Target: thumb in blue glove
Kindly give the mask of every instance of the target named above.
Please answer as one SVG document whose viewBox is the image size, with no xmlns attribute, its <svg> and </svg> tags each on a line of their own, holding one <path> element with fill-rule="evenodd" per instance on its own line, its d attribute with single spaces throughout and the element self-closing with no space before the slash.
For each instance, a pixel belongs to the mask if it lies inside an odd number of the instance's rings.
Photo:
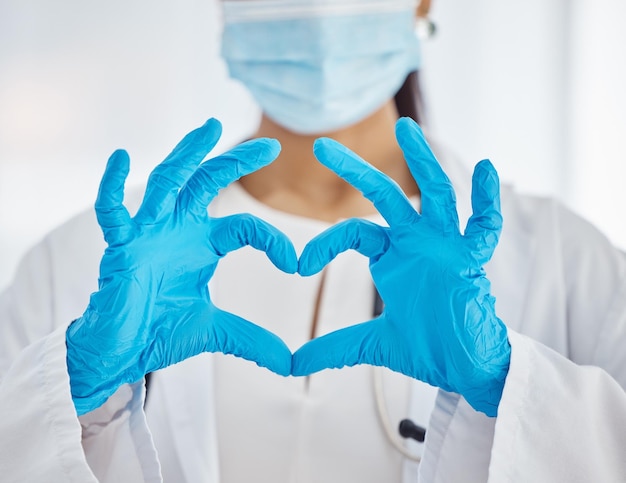
<svg viewBox="0 0 626 483">
<path fill-rule="evenodd" d="M 489 161 L 482 161 L 476 166 L 473 177 L 472 198 L 473 213 L 462 236 L 460 232 L 453 187 L 428 146 L 419 127 L 411 119 L 402 118 L 396 124 L 396 136 L 412 174 L 421 191 L 421 213 L 415 210 L 397 184 L 339 143 L 323 138 L 316 141 L 314 151 L 318 160 L 362 192 L 377 208 L 389 225 L 384 227 L 359 219 L 352 219 L 336 225 L 309 242 L 300 257 L 299 274 L 306 275 L 317 273 L 338 254 L 351 248 L 370 258 L 370 271 L 384 304 L 384 312 L 374 320 L 340 330 L 309 342 L 293 354 L 292 375 L 305 375 L 324 369 L 364 363 L 386 367 L 443 389 L 461 394 L 473 408 L 490 416 L 496 416 L 510 360 L 510 349 L 505 326 L 497 316 L 483 266 L 491 257 L 497 244 L 502 224 L 497 173 Z"/>
<path fill-rule="evenodd" d="M 73 322 L 66 332 L 67 360 L 72 396 L 79 416 L 98 407 L 121 385 L 141 380 L 145 374 L 184 360 L 202 352 L 221 352 L 245 358 L 282 375 L 289 375 L 291 367 L 291 352 L 277 336 L 233 314 L 220 310 L 211 301 L 207 285 L 221 257 L 247 244 L 264 251 L 278 268 L 288 273 L 295 273 L 298 259 L 288 238 L 272 226 L 250 215 L 235 215 L 219 219 L 208 217 L 207 206 L 218 191 L 242 176 L 274 161 L 280 149 L 277 140 L 261 139 L 246 142 L 219 156 L 202 162 L 221 136 L 221 124 L 212 118 L 203 126 L 187 135 L 164 161 L 150 175 L 142 204 L 133 218 L 122 204 L 124 184 L 129 170 L 129 158 L 125 151 L 116 151 L 109 160 L 100 187 L 95 207 L 98 221 L 108 245 L 100 264 L 99 290 L 91 295 L 89 305 L 82 317 Z"/>
</svg>

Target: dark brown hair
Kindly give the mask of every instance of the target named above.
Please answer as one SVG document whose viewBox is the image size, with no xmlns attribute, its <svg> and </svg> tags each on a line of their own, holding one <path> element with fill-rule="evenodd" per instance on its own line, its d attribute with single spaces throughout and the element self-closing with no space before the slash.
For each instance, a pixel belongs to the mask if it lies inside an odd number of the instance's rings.
<svg viewBox="0 0 626 483">
<path fill-rule="evenodd" d="M 420 125 L 424 120 L 424 104 L 419 82 L 419 78 L 418 71 L 413 71 L 408 75 L 399 91 L 396 94 L 394 98 L 399 117 L 410 117 Z"/>
</svg>

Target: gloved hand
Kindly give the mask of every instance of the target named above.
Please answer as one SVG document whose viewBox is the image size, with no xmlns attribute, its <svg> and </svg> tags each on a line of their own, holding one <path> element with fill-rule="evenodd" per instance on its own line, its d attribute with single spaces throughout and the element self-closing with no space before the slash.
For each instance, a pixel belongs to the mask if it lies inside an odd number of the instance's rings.
<svg viewBox="0 0 626 483">
<path fill-rule="evenodd" d="M 490 416 L 496 415 L 510 361 L 510 351 L 506 327 L 497 316 L 483 265 L 491 258 L 498 241 L 502 223 L 497 173 L 489 161 L 482 161 L 476 166 L 473 177 L 472 202 L 473 212 L 464 234 L 460 233 L 453 187 L 428 146 L 419 127 L 411 120 L 404 118 L 396 124 L 396 136 L 412 174 L 421 191 L 421 213 L 417 212 L 396 183 L 340 144 L 330 139 L 319 139 L 314 146 L 315 156 L 325 165 L 358 189 L 373 203 L 390 226 L 384 227 L 359 219 L 352 219 L 336 225 L 312 240 L 304 249 L 299 262 L 299 273 L 306 276 L 317 273 L 339 253 L 351 248 L 370 258 L 371 275 L 384 303 L 384 312 L 374 320 L 346 328 L 308 342 L 293 355 L 292 375 L 305 375 L 324 369 L 364 363 L 383 366 L 451 392 L 462 394 L 473 408 Z"/>
<path fill-rule="evenodd" d="M 245 244 L 264 251 L 275 266 L 288 273 L 296 273 L 297 257 L 290 240 L 275 228 L 250 215 L 236 215 L 223 218 L 210 218 L 206 207 L 219 190 L 242 176 L 270 163 L 281 148 L 276 140 L 259 139 L 244 143 L 226 153 L 200 164 L 221 136 L 221 125 L 214 118 L 185 137 L 150 176 L 143 201 L 135 216 L 131 218 L 122 203 L 124 183 L 129 170 L 129 159 L 126 151 L 116 151 L 109 160 L 103 177 L 95 206 L 98 221 L 108 244 L 100 265 L 99 290 L 92 294 L 86 312 L 68 328 L 66 335 L 68 368 L 73 399 L 79 416 L 98 407 L 121 385 L 141 380 L 146 373 L 171 365 L 202 352 L 221 352 L 245 358 L 282 375 L 289 375 L 291 367 L 291 352 L 277 336 L 233 314 L 222 311 L 212 304 L 207 286 L 220 258 Z"/>
</svg>

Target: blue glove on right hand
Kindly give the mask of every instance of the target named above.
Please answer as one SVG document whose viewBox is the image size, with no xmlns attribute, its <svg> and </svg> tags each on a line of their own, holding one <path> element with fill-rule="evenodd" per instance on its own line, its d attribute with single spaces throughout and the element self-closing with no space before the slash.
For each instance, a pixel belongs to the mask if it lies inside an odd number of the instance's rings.
<svg viewBox="0 0 626 483">
<path fill-rule="evenodd" d="M 264 251 L 278 268 L 288 273 L 294 273 L 298 267 L 296 253 L 289 239 L 275 228 L 250 215 L 236 215 L 219 219 L 209 218 L 206 207 L 219 190 L 242 176 L 258 169 L 274 160 L 281 148 L 276 140 L 259 139 L 244 143 L 224 154 L 200 164 L 219 139 L 222 127 L 217 120 L 209 120 L 204 126 L 188 134 L 167 158 L 151 173 L 142 205 L 132 219 L 122 204 L 124 183 L 129 169 L 129 159 L 125 151 L 117 151 L 109 158 L 96 203 L 96 214 L 108 245 L 100 265 L 99 290 L 92 295 L 85 313 L 70 326 L 66 332 L 67 360 L 72 396 L 79 416 L 98 407 L 121 385 L 141 380 L 145 374 L 181 361 L 202 352 L 221 352 L 243 357 L 282 375 L 290 375 L 292 353 L 277 336 L 237 316 L 218 309 L 210 300 L 207 284 L 222 256 L 247 244 Z"/>
<path fill-rule="evenodd" d="M 495 417 L 508 370 L 510 354 L 506 328 L 495 312 L 494 302 L 483 266 L 491 257 L 497 244 L 502 224 L 497 173 L 490 162 L 484 161 L 477 165 L 473 177 L 472 202 L 473 212 L 463 236 L 460 232 L 453 187 L 428 146 L 417 124 L 407 118 L 397 121 L 396 135 L 412 174 L 421 190 L 421 214 L 416 211 L 396 183 L 335 141 L 324 139 L 317 140 L 313 150 L 320 161 L 358 189 L 373 203 L 389 224 L 388 228 L 355 218 L 336 225 L 309 242 L 300 258 L 299 274 L 310 275 L 319 271 L 339 253 L 351 248 L 369 257 L 372 277 L 385 305 L 383 313 L 377 319 L 316 338 L 294 353 L 292 375 L 305 375 L 324 369 L 364 363 L 383 366 L 449 391 L 462 394 L 473 408 Z"/>
</svg>

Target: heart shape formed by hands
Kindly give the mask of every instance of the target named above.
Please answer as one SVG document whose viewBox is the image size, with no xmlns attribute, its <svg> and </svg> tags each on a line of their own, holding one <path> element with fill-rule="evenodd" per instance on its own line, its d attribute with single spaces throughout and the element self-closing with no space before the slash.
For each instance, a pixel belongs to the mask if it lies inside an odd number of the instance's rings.
<svg viewBox="0 0 626 483">
<path fill-rule="evenodd" d="M 123 383 L 138 381 L 145 374 L 203 352 L 221 352 L 245 358 L 282 375 L 305 375 L 327 368 L 364 363 L 380 365 L 443 388 L 463 394 L 474 407 L 493 416 L 499 400 L 509 358 L 505 326 L 497 319 L 482 266 L 490 259 L 501 229 L 497 173 L 488 161 L 478 163 L 474 174 L 472 200 L 474 213 L 463 236 L 459 232 L 454 192 L 415 122 L 403 118 L 397 123 L 397 137 L 413 175 L 422 191 L 422 215 L 415 210 L 397 184 L 340 144 L 329 139 L 319 139 L 313 148 L 318 159 L 370 199 L 388 222 L 389 228 L 354 218 L 334 226 L 311 241 L 298 260 L 291 241 L 277 229 L 252 215 L 235 215 L 223 218 L 209 218 L 206 208 L 219 190 L 242 176 L 272 162 L 281 148 L 275 140 L 259 139 L 244 143 L 216 158 L 201 162 L 218 141 L 222 128 L 215 119 L 189 134 L 151 174 L 143 201 L 136 215 L 131 218 L 123 205 L 123 189 L 129 166 L 127 153 L 115 152 L 107 165 L 96 204 L 96 212 L 108 246 L 102 259 L 98 292 L 92 294 L 87 311 L 67 330 L 68 364 L 73 398 L 79 415 L 98 407 Z M 306 276 L 318 272 L 340 252 L 351 248 L 370 258 L 372 276 L 386 306 L 382 315 L 374 320 L 329 334 L 307 343 L 292 355 L 282 340 L 270 331 L 216 307 L 211 301 L 207 285 L 221 257 L 247 244 L 265 252 L 277 269 Z"/>
</svg>

